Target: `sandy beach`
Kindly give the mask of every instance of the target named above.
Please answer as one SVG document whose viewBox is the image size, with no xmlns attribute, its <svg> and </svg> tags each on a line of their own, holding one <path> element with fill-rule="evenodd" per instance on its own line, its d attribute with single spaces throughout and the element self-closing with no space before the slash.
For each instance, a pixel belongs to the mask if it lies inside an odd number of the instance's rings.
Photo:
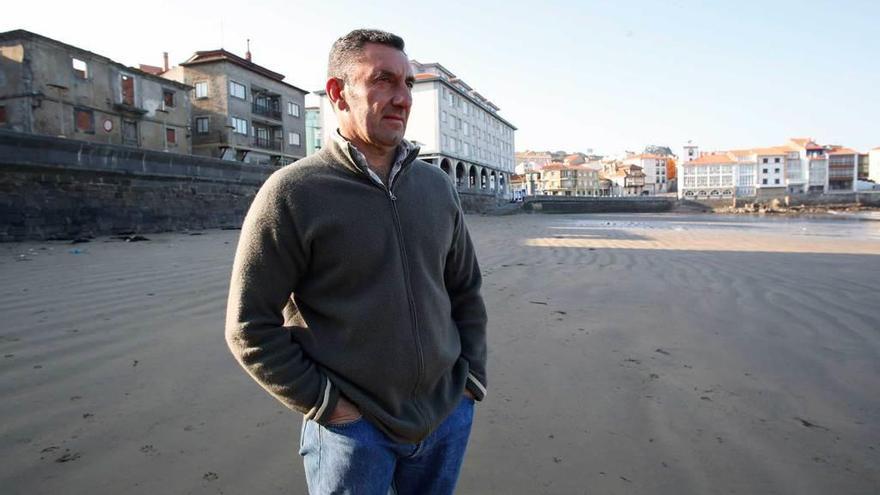
<svg viewBox="0 0 880 495">
<path fill-rule="evenodd" d="M 880 222 L 683 215 L 518 215 L 503 217 L 467 217 L 481 263 L 490 322 L 489 397 L 477 407 L 473 434 L 458 490 L 465 494 L 873 494 L 880 493 Z M 0 244 L 0 490 L 5 494 L 65 493 L 200 494 L 306 493 L 302 465 L 297 452 L 301 418 L 272 399 L 239 368 L 226 348 L 223 332 L 227 287 L 238 231 L 213 230 L 195 233 L 149 234 L 143 243 L 101 237 L 83 245 L 60 242 Z"/>
</svg>

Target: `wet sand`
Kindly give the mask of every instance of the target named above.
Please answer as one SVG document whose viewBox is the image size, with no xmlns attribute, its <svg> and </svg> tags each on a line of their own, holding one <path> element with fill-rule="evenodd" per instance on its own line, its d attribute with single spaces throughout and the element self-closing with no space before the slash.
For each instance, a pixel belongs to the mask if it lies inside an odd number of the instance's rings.
<svg viewBox="0 0 880 495">
<path fill-rule="evenodd" d="M 468 217 L 485 276 L 484 291 L 490 316 L 490 396 L 479 407 L 458 493 L 714 493 L 869 494 L 880 490 L 880 222 L 761 221 L 720 216 L 571 216 Z M 235 363 L 222 340 L 225 299 L 237 231 L 204 231 L 201 235 L 153 234 L 144 242 L 127 243 L 103 237 L 79 246 L 60 242 L 0 244 L 0 483 L 3 493 L 305 493 L 305 485 L 297 449 L 301 418 L 270 398 Z"/>
</svg>

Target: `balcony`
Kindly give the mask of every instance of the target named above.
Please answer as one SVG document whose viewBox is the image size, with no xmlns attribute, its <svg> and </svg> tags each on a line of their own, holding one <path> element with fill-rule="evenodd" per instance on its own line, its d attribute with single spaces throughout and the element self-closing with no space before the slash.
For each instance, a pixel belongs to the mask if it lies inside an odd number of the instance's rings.
<svg viewBox="0 0 880 495">
<path fill-rule="evenodd" d="M 277 120 L 282 120 L 282 114 L 276 100 L 274 105 L 266 103 L 254 102 L 252 106 L 252 113 L 263 116 Z"/>
<path fill-rule="evenodd" d="M 267 138 L 263 137 L 254 137 L 252 143 L 254 147 L 272 150 L 280 151 L 282 147 L 281 141 Z"/>
</svg>

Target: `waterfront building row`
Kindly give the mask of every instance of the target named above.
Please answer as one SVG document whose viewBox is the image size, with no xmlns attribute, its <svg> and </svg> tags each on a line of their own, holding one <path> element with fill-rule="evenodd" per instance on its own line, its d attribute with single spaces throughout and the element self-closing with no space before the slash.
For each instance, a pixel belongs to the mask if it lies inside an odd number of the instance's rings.
<svg viewBox="0 0 880 495">
<path fill-rule="evenodd" d="M 515 197 L 540 195 L 586 197 L 606 197 L 639 196 L 648 194 L 646 175 L 641 167 L 637 165 L 616 164 L 612 165 L 595 162 L 574 163 L 572 160 L 565 162 L 552 162 L 539 168 L 530 168 L 523 173 L 512 176 L 512 185 Z"/>
<path fill-rule="evenodd" d="M 810 138 L 793 138 L 781 146 L 701 153 L 696 145 L 686 144 L 677 172 L 679 178 L 678 195 L 679 199 L 718 199 L 738 197 L 776 197 L 789 194 L 851 192 L 856 191 L 859 178 L 860 152 L 839 145 L 820 145 Z"/>
</svg>

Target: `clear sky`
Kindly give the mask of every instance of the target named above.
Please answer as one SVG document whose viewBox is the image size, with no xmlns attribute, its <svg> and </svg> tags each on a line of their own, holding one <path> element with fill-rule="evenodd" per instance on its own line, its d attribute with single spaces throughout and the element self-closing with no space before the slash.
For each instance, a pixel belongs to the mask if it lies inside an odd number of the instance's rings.
<svg viewBox="0 0 880 495">
<path fill-rule="evenodd" d="M 356 27 L 374 27 L 394 32 L 405 38 L 409 55 L 422 62 L 440 62 L 501 108 L 500 115 L 517 126 L 516 149 L 621 151 L 642 149 L 646 144 L 667 145 L 677 152 L 690 139 L 706 150 L 778 145 L 790 137 L 812 137 L 822 144 L 843 144 L 863 152 L 880 145 L 880 0 L 824 1 L 559 1 L 525 2 L 436 1 L 428 3 L 350 0 L 318 1 L 225 1 L 128 3 L 115 1 L 7 2 L 0 17 L 0 31 L 22 28 L 102 54 L 122 63 L 161 65 L 163 51 L 169 51 L 173 66 L 197 51 L 223 47 L 243 56 L 249 37 L 255 62 L 286 75 L 288 82 L 308 90 L 323 88 L 328 48 L 336 38 Z"/>
</svg>

